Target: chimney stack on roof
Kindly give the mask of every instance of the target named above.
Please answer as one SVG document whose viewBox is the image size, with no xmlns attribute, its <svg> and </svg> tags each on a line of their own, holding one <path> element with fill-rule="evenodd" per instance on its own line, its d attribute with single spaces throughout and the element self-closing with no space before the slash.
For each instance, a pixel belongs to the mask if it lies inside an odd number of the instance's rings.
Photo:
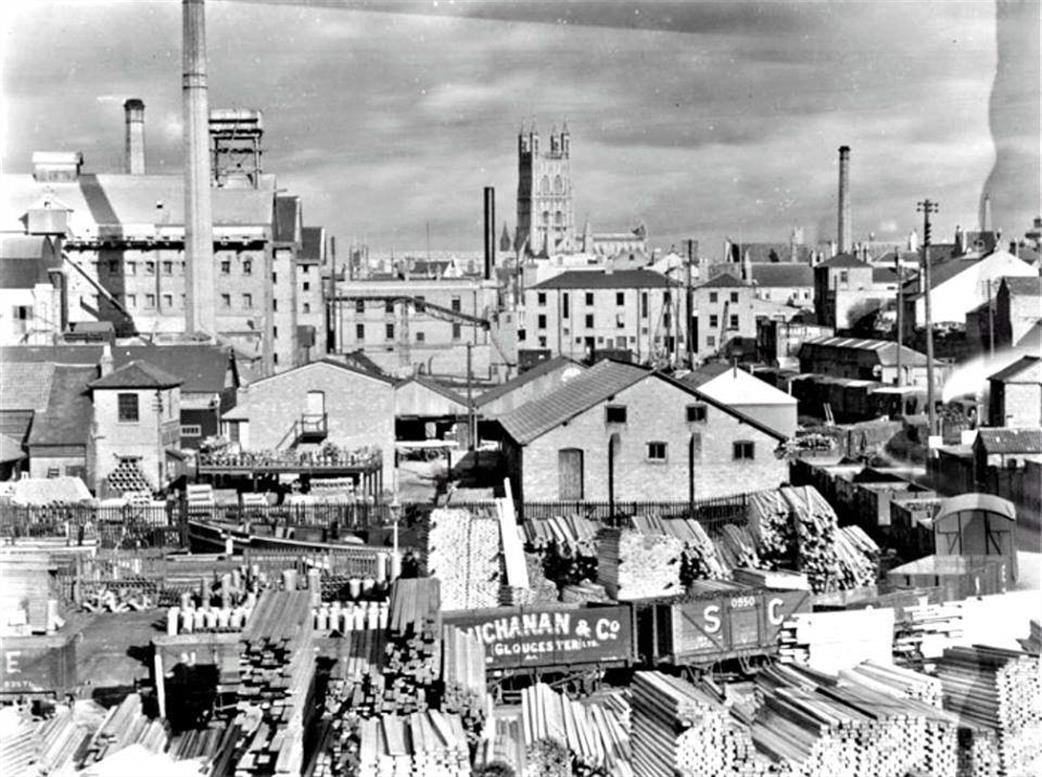
<svg viewBox="0 0 1042 777">
<path fill-rule="evenodd" d="M 125 117 L 125 147 L 124 172 L 131 175 L 145 175 L 144 105 L 143 100 L 132 98 L 125 101 L 124 105 Z"/>
<path fill-rule="evenodd" d="M 839 177 L 838 210 L 838 249 L 840 253 L 848 253 L 851 249 L 851 208 L 849 196 L 849 181 L 850 147 L 845 145 L 839 148 Z"/>
</svg>

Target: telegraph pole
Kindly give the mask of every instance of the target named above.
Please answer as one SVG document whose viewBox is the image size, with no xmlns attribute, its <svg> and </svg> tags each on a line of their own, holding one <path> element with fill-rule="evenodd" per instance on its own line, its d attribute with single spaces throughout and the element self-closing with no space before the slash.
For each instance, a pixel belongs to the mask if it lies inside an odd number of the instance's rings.
<svg viewBox="0 0 1042 777">
<path fill-rule="evenodd" d="M 902 368 L 903 326 L 903 307 L 904 303 L 903 292 L 903 279 L 900 246 L 895 251 L 895 268 L 897 275 L 897 346 L 897 380 L 896 385 L 899 387 L 903 386 Z M 902 412 L 904 407 L 902 398 L 901 403 Z"/>
<path fill-rule="evenodd" d="M 692 328 L 693 314 L 693 264 L 697 261 L 698 247 L 698 240 L 687 240 L 686 245 L 686 278 L 685 301 L 685 312 L 686 318 L 685 325 L 688 368 L 694 369 L 696 343 L 694 339 L 695 335 Z"/>
<path fill-rule="evenodd" d="M 917 203 L 917 212 L 922 212 L 924 219 L 923 253 L 922 258 L 924 278 L 926 342 L 927 352 L 927 394 L 929 433 L 934 436 L 937 432 L 937 423 L 935 403 L 934 368 L 934 348 L 932 326 L 931 295 L 931 270 L 929 258 L 929 249 L 931 242 L 931 227 L 930 216 L 939 211 L 939 204 L 928 199 Z"/>
</svg>

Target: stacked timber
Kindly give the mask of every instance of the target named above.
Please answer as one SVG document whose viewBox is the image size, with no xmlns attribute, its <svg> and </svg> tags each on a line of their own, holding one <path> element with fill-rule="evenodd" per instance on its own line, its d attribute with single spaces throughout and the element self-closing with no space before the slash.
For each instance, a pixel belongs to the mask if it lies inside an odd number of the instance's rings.
<svg viewBox="0 0 1042 777">
<path fill-rule="evenodd" d="M 413 777 L 468 777 L 470 773 L 469 750 L 463 726 L 458 716 L 433 710 L 404 716 L 385 715 L 379 718 L 362 721 L 360 725 L 357 776 L 362 777 L 406 776 Z"/>
<path fill-rule="evenodd" d="M 635 672 L 632 688 L 632 767 L 636 777 L 659 777 L 678 773 L 691 777 L 715 777 L 719 775 L 752 773 L 756 763 L 748 733 L 732 721 L 726 707 L 714 696 L 683 680 L 653 671 Z"/>
<path fill-rule="evenodd" d="M 599 535 L 598 550 L 598 582 L 604 586 L 610 596 L 619 600 L 650 598 L 673 595 L 682 592 L 680 573 L 683 545 L 677 538 L 663 534 L 644 534 L 628 529 L 606 529 Z"/>
<path fill-rule="evenodd" d="M 387 640 L 384 630 L 371 629 L 346 631 L 336 644 L 336 660 L 330 671 L 325 700 L 325 712 L 332 716 L 338 716 L 348 713 L 368 718 L 382 709 L 385 690 L 385 683 L 381 668 L 384 658 Z"/>
<path fill-rule="evenodd" d="M 240 732 L 237 723 L 214 722 L 202 729 L 191 729 L 176 735 L 171 741 L 168 753 L 176 761 L 186 761 L 191 760 L 200 763 L 205 774 L 224 774 L 233 754 L 235 742 Z"/>
<path fill-rule="evenodd" d="M 447 624 L 443 629 L 442 652 L 442 682 L 441 705 L 442 711 L 459 715 L 470 743 L 476 746 L 491 708 L 491 700 L 487 688 L 485 651 L 483 643 L 476 636 Z"/>
<path fill-rule="evenodd" d="M 93 764 L 130 746 L 137 744 L 154 753 L 166 751 L 169 739 L 169 733 L 164 721 L 157 719 L 150 719 L 143 712 L 141 695 L 134 693 L 129 695 L 118 705 L 110 708 L 109 713 L 85 746 L 81 765 Z"/>
<path fill-rule="evenodd" d="M 545 576 L 542 560 L 535 553 L 524 553 L 529 584 L 525 589 L 512 586 L 504 587 L 500 604 L 504 606 L 529 606 L 538 604 L 558 601 L 558 593 L 557 586 Z"/>
<path fill-rule="evenodd" d="M 783 570 L 769 570 L 738 567 L 732 570 L 732 578 L 735 582 L 760 588 L 768 588 L 776 590 L 801 590 L 810 591 L 810 584 L 805 574 Z"/>
<path fill-rule="evenodd" d="M 545 575 L 552 581 L 561 586 L 597 578 L 597 550 L 596 537 L 600 527 L 596 522 L 580 515 L 532 520 L 525 523 L 525 536 L 527 548 L 541 558 Z"/>
<path fill-rule="evenodd" d="M 391 592 L 388 641 L 385 650 L 386 658 L 383 665 L 385 687 L 382 711 L 403 714 L 427 710 L 440 677 L 440 662 L 441 630 L 440 611 L 441 605 L 439 580 L 432 578 L 400 578 L 393 583 Z"/>
<path fill-rule="evenodd" d="M 591 602 L 599 602 L 603 603 L 610 602 L 611 598 L 603 585 L 585 580 L 579 583 L 566 585 L 561 589 L 560 598 L 561 602 L 583 604 Z"/>
<path fill-rule="evenodd" d="M 761 564 L 755 541 L 749 528 L 744 525 L 725 524 L 716 531 L 713 536 L 718 555 L 725 566 L 733 572 L 736 568 L 759 568 Z"/>
<path fill-rule="evenodd" d="M 567 764 L 578 774 L 611 773 L 625 769 L 631 758 L 630 734 L 625 724 L 619 704 L 578 703 L 540 683 L 522 691 L 522 727 L 529 766 L 525 773 L 540 774 L 556 765 Z M 548 742 L 556 744 L 565 751 L 561 759 L 558 748 L 543 745 Z M 547 759 L 556 763 L 548 765 Z"/>
<path fill-rule="evenodd" d="M 888 663 L 891 657 L 894 622 L 894 611 L 889 608 L 799 613 L 783 623 L 779 633 L 781 660 L 805 664 L 819 671 L 834 673 L 865 661 Z"/>
<path fill-rule="evenodd" d="M 500 521 L 496 510 L 485 508 L 466 509 L 458 508 L 440 508 L 431 512 L 425 534 L 427 575 L 441 580 L 441 598 L 445 609 L 463 609 L 490 608 L 498 605 L 500 598 L 500 587 L 505 581 L 500 539 Z"/>
<path fill-rule="evenodd" d="M 299 773 L 303 760 L 303 739 L 306 720 L 313 711 L 315 656 L 309 591 L 267 591 L 262 593 L 240 637 L 242 651 L 241 680 L 238 691 L 241 726 L 236 746 L 241 755 L 235 765 L 235 773 L 241 777 L 257 774 Z"/>
<path fill-rule="evenodd" d="M 941 655 L 945 649 L 951 646 L 963 636 L 964 625 L 963 621 L 964 615 L 961 605 L 957 603 L 925 604 L 902 608 L 896 621 L 893 645 L 893 653 L 896 659 L 913 666 L 921 666 L 923 662 Z"/>
<path fill-rule="evenodd" d="M 997 742 L 999 758 L 1004 773 L 1011 775 L 1037 774 L 1042 765 L 1042 683 L 1038 656 L 1024 652 L 977 645 L 972 647 L 957 647 L 946 649 L 936 664 L 936 674 L 942 683 L 945 708 L 956 713 L 969 727 L 993 731 Z"/>
<path fill-rule="evenodd" d="M 686 585 L 695 580 L 724 579 L 729 577 L 729 571 L 719 556 L 716 546 L 699 522 L 682 518 L 661 518 L 657 516 L 634 516 L 631 520 L 634 528 L 645 535 L 662 534 L 676 538 L 682 545 L 681 584 Z"/>
</svg>

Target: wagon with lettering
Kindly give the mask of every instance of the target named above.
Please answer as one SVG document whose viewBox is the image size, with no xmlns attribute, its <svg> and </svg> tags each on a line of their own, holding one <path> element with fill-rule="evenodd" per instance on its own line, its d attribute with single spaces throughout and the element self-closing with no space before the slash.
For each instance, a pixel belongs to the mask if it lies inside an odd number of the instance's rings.
<svg viewBox="0 0 1042 777">
<path fill-rule="evenodd" d="M 58 632 L 59 634 L 4 637 L 0 639 L 0 700 L 15 698 L 59 698 L 75 689 L 77 676 L 76 661 L 76 634 Z"/>
<path fill-rule="evenodd" d="M 778 653 L 780 628 L 794 613 L 809 611 L 811 607 L 810 593 L 806 591 L 771 590 L 730 583 L 713 585 L 713 589 L 667 600 L 639 600 L 633 602 L 638 662 L 648 666 L 671 665 L 703 670 L 727 660 L 738 660 L 747 670 L 754 661 Z"/>
<path fill-rule="evenodd" d="M 532 680 L 580 692 L 594 691 L 607 671 L 631 666 L 634 660 L 633 609 L 626 604 L 580 606 L 576 604 L 541 604 L 529 606 L 443 612 L 443 624 L 457 627 L 474 635 L 484 645 L 487 674 L 494 691 L 509 692 Z"/>
</svg>

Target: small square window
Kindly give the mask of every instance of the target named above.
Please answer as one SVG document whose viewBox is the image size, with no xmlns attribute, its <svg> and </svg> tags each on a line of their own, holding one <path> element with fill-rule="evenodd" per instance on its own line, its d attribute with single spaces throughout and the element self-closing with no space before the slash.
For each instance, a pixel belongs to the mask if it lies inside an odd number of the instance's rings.
<svg viewBox="0 0 1042 777">
<path fill-rule="evenodd" d="M 394 314 L 395 310 L 394 302 L 389 300 L 385 302 L 385 314 Z"/>
<path fill-rule="evenodd" d="M 310 283 L 306 281 L 302 283 L 302 290 L 305 291 L 309 291 L 310 289 Z"/>
<path fill-rule="evenodd" d="M 754 443 L 750 441 L 735 441 L 733 444 L 733 458 L 736 460 L 754 460 Z"/>
<path fill-rule="evenodd" d="M 540 348 L 545 348 L 547 345 L 547 338 L 544 336 L 540 336 L 538 339 L 538 344 Z"/>
<path fill-rule="evenodd" d="M 156 298 L 154 294 L 145 294 L 145 305 L 146 309 L 151 309 L 155 308 Z"/>
<path fill-rule="evenodd" d="M 279 358 L 277 353 L 273 353 L 273 364 L 278 365 L 279 361 Z"/>
<path fill-rule="evenodd" d="M 385 339 L 393 340 L 395 336 L 395 324 L 385 324 Z"/>
<path fill-rule="evenodd" d="M 597 339 L 597 343 L 599 344 L 603 344 L 604 342 L 604 338 L 603 336 L 599 336 Z"/>
<path fill-rule="evenodd" d="M 231 270 L 231 263 L 228 259 L 220 262 L 220 271 L 222 275 L 226 275 L 230 274 Z"/>
<path fill-rule="evenodd" d="M 647 445 L 647 460 L 664 462 L 666 461 L 667 445 L 665 442 L 649 442 Z"/>
<path fill-rule="evenodd" d="M 421 331 L 416 331 L 416 343 L 425 343 L 425 333 Z"/>
<path fill-rule="evenodd" d="M 594 294 L 591 292 L 587 292 L 585 295 L 585 304 L 588 306 L 594 306 Z"/>
<path fill-rule="evenodd" d="M 146 275 L 153 276 L 155 275 L 156 267 L 155 261 L 146 261 L 144 264 L 144 272 Z"/>
<path fill-rule="evenodd" d="M 277 274 L 276 272 L 272 272 L 271 279 L 272 280 L 272 284 L 277 284 Z"/>
<path fill-rule="evenodd" d="M 546 329 L 546 316 L 541 314 L 537 318 L 537 329 Z"/>
<path fill-rule="evenodd" d="M 162 270 L 164 275 L 173 275 L 173 261 L 163 261 L 162 264 Z"/>
<path fill-rule="evenodd" d="M 302 270 L 303 270 L 303 274 L 307 275 L 310 274 L 311 265 L 303 265 Z"/>
<path fill-rule="evenodd" d="M 616 292 L 616 306 L 625 306 L 625 292 Z"/>
<path fill-rule="evenodd" d="M 526 330 L 522 329 L 519 329 L 517 335 L 518 341 L 523 342 L 526 340 Z"/>
<path fill-rule="evenodd" d="M 585 317 L 585 324 L 586 328 L 590 329 L 594 328 L 594 316 L 591 314 L 587 314 Z"/>
<path fill-rule="evenodd" d="M 302 312 L 306 314 L 310 313 L 311 311 L 310 303 L 309 302 L 306 302 L 302 303 Z"/>
<path fill-rule="evenodd" d="M 139 410 L 138 395 L 135 393 L 121 393 L 117 395 L 118 413 L 118 422 L 131 423 L 139 422 Z"/>
<path fill-rule="evenodd" d="M 136 262 L 132 261 L 127 261 L 125 264 L 126 275 L 136 275 Z"/>
<path fill-rule="evenodd" d="M 277 339 L 278 337 L 278 329 L 277 325 L 272 327 L 273 335 L 273 339 Z"/>
<path fill-rule="evenodd" d="M 709 335 L 711 336 L 707 336 L 707 346 L 710 347 L 715 347 L 716 345 L 716 340 L 715 336 Z"/>
<path fill-rule="evenodd" d="M 583 342 L 583 338 L 578 336 L 574 339 L 577 344 L 581 344 Z"/>
<path fill-rule="evenodd" d="M 450 307 L 453 312 L 461 312 L 461 298 L 457 296 L 451 297 L 451 302 Z"/>
<path fill-rule="evenodd" d="M 734 303 L 738 303 L 739 299 L 739 293 L 735 291 L 734 291 L 730 293 L 730 302 Z"/>
<path fill-rule="evenodd" d="M 356 314 L 364 314 L 365 310 L 365 301 L 360 299 L 355 301 L 355 310 Z"/>
<path fill-rule="evenodd" d="M 457 341 L 461 339 L 462 325 L 458 323 L 454 323 L 452 326 L 452 340 Z"/>
<path fill-rule="evenodd" d="M 128 307 L 136 307 L 136 294 L 128 294 L 126 297 L 126 302 Z"/>
<path fill-rule="evenodd" d="M 688 422 L 705 422 L 707 415 L 707 407 L 703 404 L 695 404 L 691 405 L 688 405 L 686 409 Z"/>
<path fill-rule="evenodd" d="M 242 295 L 242 304 L 244 309 L 249 309 L 253 307 L 253 297 L 251 293 L 247 293 Z"/>
<path fill-rule="evenodd" d="M 608 405 L 606 408 L 606 423 L 616 423 L 625 424 L 627 421 L 627 410 L 626 406 L 620 405 Z"/>
<path fill-rule="evenodd" d="M 616 328 L 625 328 L 625 315 L 619 312 L 616 316 Z"/>
<path fill-rule="evenodd" d="M 739 329 L 739 315 L 735 314 L 730 314 L 730 320 L 729 325 L 731 329 Z"/>
<path fill-rule="evenodd" d="M 231 308 L 231 298 L 230 294 L 221 294 L 221 304 L 223 308 Z"/>
<path fill-rule="evenodd" d="M 709 325 L 711 328 L 715 328 L 719 326 L 719 317 L 715 314 L 711 314 L 709 317 Z"/>
<path fill-rule="evenodd" d="M 849 281 L 849 275 L 847 270 L 841 270 L 840 273 L 840 284 L 846 285 Z"/>
<path fill-rule="evenodd" d="M 272 303 L 272 309 L 273 313 L 278 311 L 278 300 L 273 298 Z"/>
<path fill-rule="evenodd" d="M 714 291 L 709 293 L 709 302 L 712 303 L 717 303 L 718 301 L 718 293 Z"/>
<path fill-rule="evenodd" d="M 356 324 L 356 340 L 360 341 L 364 341 L 365 337 L 365 326 L 362 324 Z"/>
<path fill-rule="evenodd" d="M 252 275 L 252 260 L 243 260 L 242 267 L 242 271 L 244 275 Z"/>
<path fill-rule="evenodd" d="M 547 297 L 545 292 L 537 292 L 537 306 L 546 306 Z"/>
</svg>

